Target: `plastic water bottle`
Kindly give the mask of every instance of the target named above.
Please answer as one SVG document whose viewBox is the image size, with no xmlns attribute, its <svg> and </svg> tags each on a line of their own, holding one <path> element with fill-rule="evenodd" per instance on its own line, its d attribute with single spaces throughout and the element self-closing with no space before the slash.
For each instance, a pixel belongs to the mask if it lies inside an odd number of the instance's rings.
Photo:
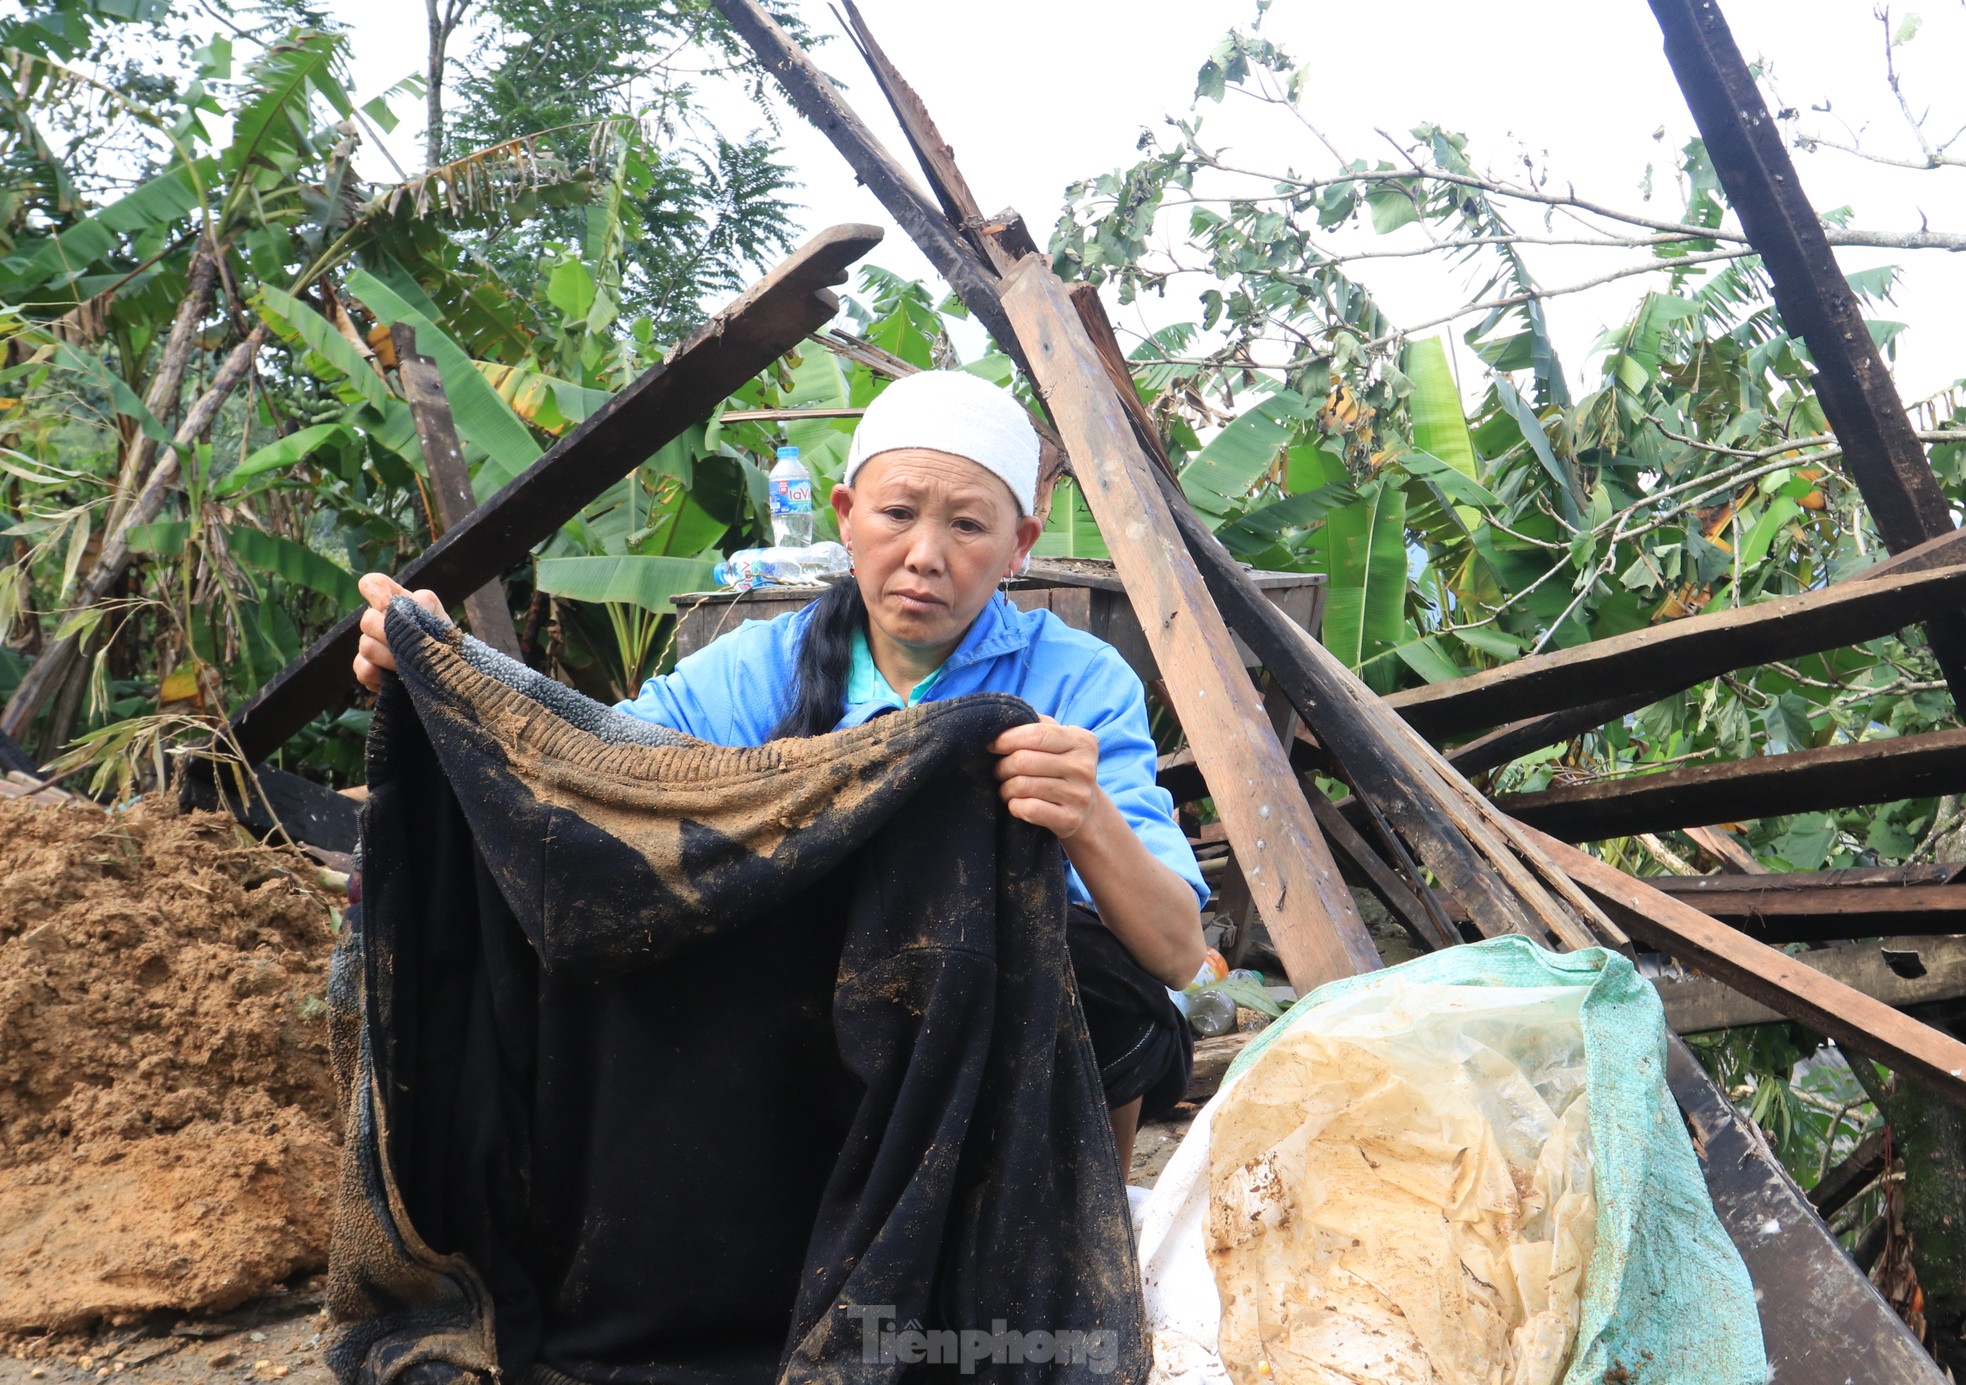
<svg viewBox="0 0 1966 1385">
<path fill-rule="evenodd" d="M 811 545 L 813 528 L 813 501 L 811 476 L 799 459 L 797 446 L 782 446 L 777 449 L 777 463 L 769 474 L 769 508 L 775 547 L 803 548 Z"/>
<path fill-rule="evenodd" d="M 714 567 L 712 577 L 719 585 L 743 591 L 765 586 L 815 582 L 824 575 L 848 571 L 849 559 L 844 547 L 830 540 L 819 544 L 800 547 L 777 546 L 739 550 Z"/>
<path fill-rule="evenodd" d="M 1221 991 L 1211 989 L 1201 991 L 1190 999 L 1187 1016 L 1191 1030 L 1198 1037 L 1215 1037 L 1233 1032 L 1237 1025 L 1237 1007 L 1233 998 Z"/>
</svg>

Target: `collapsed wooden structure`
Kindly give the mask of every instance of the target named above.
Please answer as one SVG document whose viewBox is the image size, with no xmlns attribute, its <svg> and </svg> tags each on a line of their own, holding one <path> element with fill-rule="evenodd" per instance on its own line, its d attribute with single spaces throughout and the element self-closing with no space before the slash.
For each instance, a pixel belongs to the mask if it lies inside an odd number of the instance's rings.
<svg viewBox="0 0 1966 1385">
<path fill-rule="evenodd" d="M 1060 282 L 1015 213 L 984 214 L 923 106 L 847 0 L 848 24 L 923 169 L 927 191 L 886 152 L 806 54 L 751 0 L 714 3 L 1032 382 L 1105 538 L 1188 745 L 1161 766 L 1178 800 L 1213 797 L 1237 893 L 1263 920 L 1298 991 L 1381 964 L 1351 894 L 1354 885 L 1375 893 L 1426 947 L 1515 930 L 1555 948 L 1645 946 L 1711 977 L 1678 1001 L 1693 1028 L 1787 1016 L 1955 1102 L 1966 1103 L 1966 1043 L 1893 1007 L 1966 992 L 1958 939 L 1917 940 L 1958 930 L 1966 867 L 1637 881 L 1569 843 L 1672 829 L 1701 833 L 1737 871 L 1757 869 L 1710 823 L 1966 789 L 1966 731 L 1943 732 L 1489 800 L 1466 779 L 1743 665 L 1815 653 L 1923 622 L 1956 696 L 1966 689 L 1966 536 L 1952 529 L 1939 490 L 1738 51 L 1712 0 L 1652 0 L 1672 60 L 1726 189 L 1773 278 L 1779 310 L 1810 346 L 1823 405 L 1893 557 L 1853 580 L 1800 596 L 1686 620 L 1379 699 L 1274 606 L 1188 507 L 1095 293 Z M 461 517 L 399 577 L 461 603 L 728 394 L 825 324 L 838 304 L 828 289 L 880 238 L 874 227 L 839 227 L 816 238 L 482 506 Z M 1841 1380 L 1860 1351 L 1871 1380 L 1934 1381 L 1932 1362 L 1829 1236 L 1820 1218 L 1682 1045 L 1673 1048 L 1669 1081 L 1705 1151 L 1711 1190 L 1763 1290 L 1771 1356 L 1785 1381 Z M 244 707 L 231 728 L 236 747 L 256 762 L 347 691 L 355 632 L 352 614 Z M 1896 935 L 1803 963 L 1768 944 Z M 1334 804 L 1304 776 L 1311 768 L 1345 781 L 1353 792 Z M 1270 706 L 1249 677 L 1235 636 L 1267 670 Z"/>
</svg>

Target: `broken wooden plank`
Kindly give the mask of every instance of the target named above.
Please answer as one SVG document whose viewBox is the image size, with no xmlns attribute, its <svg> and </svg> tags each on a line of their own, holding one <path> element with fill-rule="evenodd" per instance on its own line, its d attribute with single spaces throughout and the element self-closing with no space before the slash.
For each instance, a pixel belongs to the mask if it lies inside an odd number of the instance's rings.
<svg viewBox="0 0 1966 1385">
<path fill-rule="evenodd" d="M 1753 1282 L 1772 1379 L 1792 1385 L 1945 1385 L 1946 1377 L 1913 1334 L 1839 1245 L 1768 1147 L 1761 1134 L 1714 1083 L 1682 1040 L 1668 1037 L 1665 1081 L 1685 1116 L 1716 1213 L 1740 1253 Z M 1632 1371 L 1633 1385 L 1643 1385 L 1643 1371 Z"/>
<path fill-rule="evenodd" d="M 1736 821 L 1966 791 L 1966 727 L 1949 730 L 1692 766 L 1500 797 L 1497 805 L 1524 822 L 1569 841 L 1589 841 L 1719 821 Z"/>
<path fill-rule="evenodd" d="M 1815 871 L 1770 871 L 1758 865 L 1752 875 L 1728 874 L 1663 877 L 1657 882 L 1666 892 L 1686 895 L 1698 904 L 1700 897 L 1741 893 L 1762 896 L 1815 893 L 1826 887 L 1848 891 L 1895 892 L 1909 887 L 1953 885 L 1966 877 L 1966 862 L 1955 861 L 1894 866 L 1845 867 Z"/>
<path fill-rule="evenodd" d="M 1746 848 L 1722 828 L 1712 825 L 1684 827 L 1679 830 L 1726 869 L 1739 874 L 1768 874 L 1767 868 L 1761 865 Z"/>
<path fill-rule="evenodd" d="M 1784 1015 L 1836 1040 L 1843 1048 L 1873 1057 L 1902 1075 L 1923 1084 L 1950 1102 L 1966 1104 L 1966 1044 L 1816 971 L 1784 953 L 1746 937 L 1722 923 L 1556 838 L 1525 828 L 1559 866 L 1613 915 L 1631 936 L 1779 1010 Z"/>
<path fill-rule="evenodd" d="M 1616 689 L 1615 702 L 1628 710 L 1732 670 L 1848 646 L 1966 606 L 1966 565 L 1839 584 L 1825 589 L 1686 618 L 1551 653 L 1527 657 L 1470 676 L 1395 693 L 1386 700 L 1425 736 L 1435 740 L 1483 728 L 1602 702 L 1608 689 Z"/>
<path fill-rule="evenodd" d="M 399 381 L 413 418 L 433 493 L 439 526 L 446 532 L 464 522 L 477 505 L 436 361 L 416 351 L 416 328 L 398 323 L 390 329 Z M 470 634 L 514 660 L 524 660 L 500 576 L 467 595 L 463 602 Z"/>
<path fill-rule="evenodd" d="M 1771 115 L 1715 0 L 1651 0 L 1669 60 L 1730 205 L 1770 276 L 1772 296 L 1783 323 L 1807 344 L 1818 401 L 1844 452 L 1845 465 L 1862 494 L 1881 538 L 1895 554 L 1953 531 L 1951 510 L 1796 171 L 1779 126 Z M 1966 698 L 1966 621 L 1958 609 L 1926 619 L 1928 640 L 1957 700 Z"/>
<path fill-rule="evenodd" d="M 1741 882 L 1739 889 L 1699 888 L 1702 877 L 1653 879 L 1662 892 L 1684 901 L 1756 939 L 1776 945 L 1900 934 L 1925 936 L 1946 935 L 1966 929 L 1966 884 L 1940 884 L 1870 889 L 1849 885 L 1773 891 L 1755 889 L 1752 882 L 1783 879 L 1781 874 L 1751 877 L 1730 877 Z"/>
<path fill-rule="evenodd" d="M 839 302 L 829 289 L 845 280 L 848 268 L 881 240 L 879 227 L 843 224 L 820 233 L 709 321 L 666 358 L 606 403 L 396 576 L 406 587 L 430 587 L 451 603 L 526 559 L 531 550 L 600 494 L 835 314 Z M 352 612 L 249 700 L 232 721 L 231 736 L 249 761 L 261 760 L 353 686 L 352 663 L 358 637 L 359 612 Z"/>
<path fill-rule="evenodd" d="M 1379 967 L 1380 960 L 1302 795 L 1229 634 L 1214 612 L 1201 576 L 1187 553 L 1126 417 L 1084 332 L 1064 286 L 1039 257 L 1021 261 L 1003 280 L 1002 305 L 1069 451 L 1078 461 L 1076 476 L 1106 539 L 1200 767 L 1216 789 L 1216 805 L 1244 876 L 1293 984 L 1305 993 L 1323 982 Z"/>
<path fill-rule="evenodd" d="M 995 225 L 986 227 L 980 206 L 922 100 L 889 59 L 874 38 L 853 0 L 843 0 L 852 39 L 876 77 L 949 222 L 962 234 L 977 254 L 1001 276 L 1026 255 L 1038 254 L 1038 248 L 1014 214 L 1008 214 Z"/>
<path fill-rule="evenodd" d="M 93 803 L 88 800 L 60 787 L 53 781 L 8 767 L 0 782 L 0 799 L 17 799 L 39 804 Z"/>
<path fill-rule="evenodd" d="M 1653 682 L 1636 690 L 1552 711 L 1520 717 L 1450 751 L 1447 758 L 1464 774 L 1473 775 L 1504 765 L 1524 755 L 1620 719 L 1673 692 L 1694 685 L 1715 673 L 1699 673 L 1696 677 L 1670 679 L 1676 686 L 1661 689 Z M 1829 590 L 1841 592 L 1854 584 L 1966 564 L 1966 531 L 1954 531 L 1868 568 Z M 1454 684 L 1442 683 L 1433 687 L 1446 690 Z"/>
<path fill-rule="evenodd" d="M 1798 961 L 1878 1001 L 1896 1008 L 1966 997 L 1966 936 L 1896 937 L 1877 942 L 1856 943 L 1789 954 Z M 1666 1008 L 1668 1020 L 1675 1033 L 1688 1034 L 1784 1020 L 1782 1012 L 1719 981 L 1698 975 L 1658 978 L 1654 983 Z M 1961 926 L 1961 915 L 1954 915 L 1953 927 Z"/>
<path fill-rule="evenodd" d="M 1202 1038 L 1195 1040 L 1190 1080 L 1183 1099 L 1199 1105 L 1216 1095 L 1229 1068 L 1249 1042 L 1257 1036 L 1252 1033 L 1235 1032 L 1228 1034 Z"/>
<path fill-rule="evenodd" d="M 1807 1196 L 1819 1215 L 1826 1221 L 1862 1194 L 1885 1169 L 1888 1140 L 1886 1130 L 1881 1128 L 1865 1136 L 1844 1160 L 1827 1171 Z"/>
<path fill-rule="evenodd" d="M 1341 865 L 1349 865 L 1361 883 L 1398 919 L 1418 944 L 1430 950 L 1453 946 L 1464 941 L 1438 908 L 1429 907 L 1432 891 L 1424 900 L 1314 784 L 1305 780 L 1302 786 L 1318 825 L 1326 834 Z M 1387 856 L 1395 855 L 1394 847 L 1403 848 L 1396 835 L 1388 834 Z M 1408 869 L 1410 879 L 1419 875 L 1409 857 L 1399 863 Z"/>
<path fill-rule="evenodd" d="M 1022 366 L 1021 351 L 998 302 L 993 279 L 954 234 L 941 211 L 893 159 L 800 46 L 753 0 L 713 0 L 714 5 L 783 89 L 795 108 L 839 149 L 857 175 L 998 342 Z"/>
</svg>

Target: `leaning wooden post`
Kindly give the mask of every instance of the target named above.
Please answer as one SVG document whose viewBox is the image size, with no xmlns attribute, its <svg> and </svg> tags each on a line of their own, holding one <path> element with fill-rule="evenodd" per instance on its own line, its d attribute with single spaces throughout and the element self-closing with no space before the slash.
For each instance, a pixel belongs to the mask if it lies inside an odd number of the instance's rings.
<svg viewBox="0 0 1966 1385">
<path fill-rule="evenodd" d="M 1214 793 L 1215 807 L 1292 984 L 1302 993 L 1322 983 L 1382 965 L 1268 721 L 1254 686 L 1183 542 L 1127 416 L 1081 325 L 1067 289 L 1040 259 L 1033 256 L 1015 265 L 1002 281 L 1002 303 L 1075 466 L 1074 474 L 1091 505 L 1195 754 Z"/>
<path fill-rule="evenodd" d="M 1805 342 L 1812 360 L 1817 397 L 1885 545 L 1896 555 L 1954 532 L 1950 507 L 1797 174 L 1785 142 L 1715 0 L 1650 0 L 1670 63 L 1731 206 L 1770 277 L 1773 298 L 1784 324 Z M 1966 696 L 1966 617 L 1956 611 L 1926 620 L 1928 642 L 1958 704 Z"/>
<path fill-rule="evenodd" d="M 399 323 L 390 330 L 399 379 L 417 431 L 442 529 L 447 532 L 465 521 L 477 506 L 436 361 L 416 351 L 415 328 Z M 502 579 L 497 577 L 465 596 L 464 605 L 470 631 L 475 637 L 511 658 L 523 660 L 519 639 L 505 598 Z"/>
</svg>

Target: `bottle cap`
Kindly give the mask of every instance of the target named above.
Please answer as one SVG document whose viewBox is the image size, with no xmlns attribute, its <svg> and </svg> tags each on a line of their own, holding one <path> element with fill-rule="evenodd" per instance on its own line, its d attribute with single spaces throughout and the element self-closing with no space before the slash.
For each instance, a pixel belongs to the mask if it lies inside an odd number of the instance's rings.
<svg viewBox="0 0 1966 1385">
<path fill-rule="evenodd" d="M 797 460 L 799 456 L 799 450 L 795 445 L 779 446 L 776 450 L 776 459 L 781 460 Z"/>
</svg>

